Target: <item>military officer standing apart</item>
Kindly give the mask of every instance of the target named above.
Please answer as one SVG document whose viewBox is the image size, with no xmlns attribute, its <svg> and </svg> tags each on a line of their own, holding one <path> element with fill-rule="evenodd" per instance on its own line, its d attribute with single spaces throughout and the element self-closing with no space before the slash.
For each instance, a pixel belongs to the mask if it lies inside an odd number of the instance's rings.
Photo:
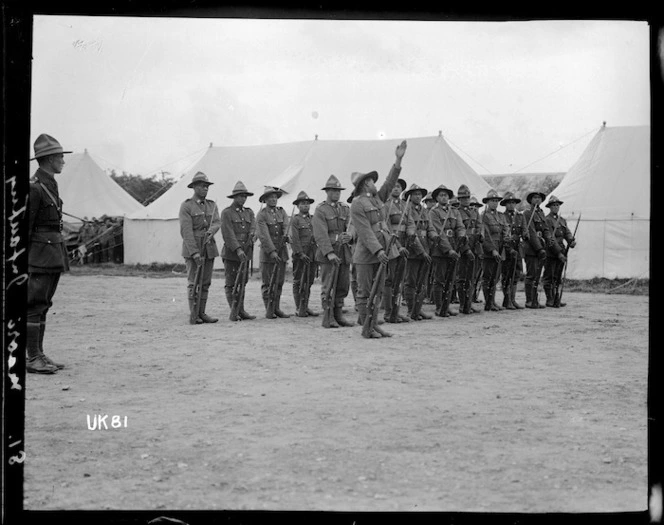
<svg viewBox="0 0 664 525">
<path fill-rule="evenodd" d="M 573 234 L 567 226 L 566 220 L 558 214 L 563 201 L 552 195 L 546 205 L 551 210 L 546 217 L 546 222 L 552 236 L 552 241 L 550 245 L 547 249 L 547 258 L 545 263 L 542 281 L 546 296 L 546 307 L 563 307 L 567 304 L 561 302 L 560 291 L 559 287 L 561 283 L 563 269 L 567 260 L 566 256 L 569 248 L 574 248 L 576 244 Z M 564 246 L 566 241 L 567 247 Z"/>
<path fill-rule="evenodd" d="M 485 299 L 485 311 L 500 311 L 504 308 L 496 304 L 495 297 L 497 285 L 500 275 L 503 258 L 503 249 L 507 233 L 508 225 L 502 213 L 496 210 L 501 198 L 496 191 L 492 189 L 482 201 L 488 206 L 482 216 L 482 222 L 484 229 L 484 237 L 483 248 L 484 252 L 483 263 L 483 279 L 482 286 Z"/>
<path fill-rule="evenodd" d="M 379 190 L 375 186 L 378 176 L 377 172 L 351 174 L 355 197 L 351 205 L 351 219 L 355 230 L 356 240 L 353 256 L 353 262 L 357 272 L 358 289 L 357 296 L 358 319 L 363 326 L 367 313 L 368 303 L 373 283 L 381 264 L 387 265 L 389 260 L 387 246 L 391 235 L 384 225 L 385 218 L 384 202 L 390 194 L 400 174 L 402 160 L 408 144 L 404 141 L 395 149 L 396 160 L 385 181 Z M 377 311 L 369 331 L 362 331 L 364 337 L 369 338 L 387 337 L 392 336 L 377 325 Z M 377 283 L 376 305 L 380 303 L 386 275 L 382 272 L 382 278 Z"/>
<path fill-rule="evenodd" d="M 64 155 L 72 152 L 64 150 L 56 139 L 46 134 L 40 134 L 34 144 L 34 151 L 39 167 L 30 182 L 28 213 L 28 276 L 27 319 L 27 347 L 26 372 L 31 373 L 52 374 L 65 365 L 52 361 L 44 352 L 43 347 L 47 313 L 50 308 L 62 272 L 69 271 L 69 262 L 64 239 L 62 234 L 63 224 L 62 201 L 59 196 L 58 187 L 55 175 L 61 173 L 65 164 Z"/>
<path fill-rule="evenodd" d="M 256 223 L 253 210 L 244 206 L 248 197 L 254 195 L 246 187 L 242 181 L 238 181 L 232 191 L 227 197 L 232 200 L 231 205 L 224 209 L 221 214 L 221 231 L 224 242 L 221 255 L 224 266 L 225 278 L 225 292 L 228 303 L 231 308 L 231 321 L 244 320 L 253 320 L 256 316 L 247 313 L 244 306 L 245 288 L 249 278 L 249 272 L 245 271 L 245 276 L 238 302 L 237 315 L 233 316 L 233 289 L 242 263 L 249 265 L 253 257 L 253 246 L 256 230 Z"/>
<path fill-rule="evenodd" d="M 405 200 L 410 199 L 409 214 L 415 224 L 416 235 L 407 246 L 408 252 L 408 260 L 404 282 L 404 296 L 408 309 L 408 315 L 414 320 L 432 319 L 432 316 L 423 312 L 422 307 L 427 287 L 429 272 L 431 266 L 430 245 L 436 242 L 439 236 L 431 222 L 428 209 L 422 204 L 422 200 L 428 191 L 414 183 L 401 197 Z"/>
<path fill-rule="evenodd" d="M 309 212 L 310 206 L 314 200 L 301 190 L 293 204 L 299 208 L 299 213 L 294 215 L 290 230 L 293 261 L 293 294 L 296 310 L 296 315 L 300 317 L 318 316 L 318 313 L 309 308 L 310 289 L 315 279 L 317 266 L 315 258 L 316 246 L 313 235 L 312 217 Z"/>
<path fill-rule="evenodd" d="M 528 240 L 525 244 L 524 249 L 526 264 L 525 291 L 526 301 L 525 307 L 536 309 L 545 307 L 539 304 L 538 295 L 538 286 L 543 266 L 546 260 L 546 247 L 551 244 L 551 233 L 547 225 L 543 210 L 539 206 L 546 196 L 540 192 L 532 192 L 527 195 L 526 199 L 531 208 L 524 210 L 524 217 L 528 228 Z"/>
<path fill-rule="evenodd" d="M 406 189 L 406 182 L 402 179 L 398 179 L 385 205 L 387 217 L 386 224 L 392 235 L 397 235 L 394 247 L 388 255 L 389 261 L 386 270 L 386 276 L 383 297 L 384 321 L 391 323 L 409 322 L 410 318 L 399 313 L 400 302 L 399 298 L 405 270 L 408 251 L 405 247 L 408 239 L 415 236 L 415 226 L 411 215 L 406 209 L 406 203 L 401 199 L 401 195 Z"/>
<path fill-rule="evenodd" d="M 515 297 L 517 284 L 523 274 L 522 263 L 522 239 L 528 240 L 528 234 L 524 215 L 516 210 L 516 205 L 522 201 L 510 192 L 506 192 L 500 204 L 506 208 L 503 214 L 508 225 L 509 233 L 505 246 L 506 259 L 503 268 L 501 281 L 504 296 L 503 303 L 503 307 L 510 309 L 521 309 L 524 307 L 517 303 Z"/>
<path fill-rule="evenodd" d="M 350 266 L 352 259 L 350 244 L 352 237 L 348 231 L 350 218 L 350 207 L 339 200 L 343 188 L 336 175 L 331 175 L 322 189 L 327 195 L 326 200 L 322 202 L 316 207 L 313 218 L 313 233 L 316 246 L 316 261 L 320 266 L 321 290 L 321 300 L 324 313 L 321 325 L 326 328 L 332 328 L 354 326 L 354 323 L 345 319 L 342 313 L 344 301 L 348 294 L 350 285 Z M 335 273 L 336 271 L 336 287 L 334 287 Z M 332 304 L 332 294 L 334 294 L 334 299 Z M 327 311 L 332 308 L 332 312 Z"/>
<path fill-rule="evenodd" d="M 435 314 L 441 318 L 458 315 L 450 309 L 452 290 L 458 262 L 462 253 L 470 249 L 466 243 L 466 231 L 458 211 L 449 204 L 449 200 L 453 195 L 452 191 L 442 184 L 432 191 L 433 198 L 437 201 L 430 213 L 432 224 L 439 235 L 439 239 L 432 247 L 433 298 L 436 309 Z"/>
<path fill-rule="evenodd" d="M 469 249 L 463 252 L 463 256 L 459 261 L 457 282 L 456 283 L 458 297 L 460 305 L 460 313 L 467 314 L 476 313 L 480 311 L 472 305 L 475 285 L 476 265 L 478 265 L 475 253 L 481 243 L 479 215 L 475 206 L 471 205 L 470 198 L 471 196 L 469 188 L 464 184 L 459 187 L 457 193 L 457 197 L 459 201 L 459 214 L 466 230 L 467 241 Z"/>
<path fill-rule="evenodd" d="M 188 186 L 194 190 L 193 196 L 182 203 L 179 212 L 180 231 L 183 240 L 182 255 L 185 259 L 188 278 L 188 296 L 191 324 L 215 323 L 219 320 L 209 316 L 205 313 L 209 290 L 211 284 L 214 260 L 219 254 L 214 235 L 220 228 L 220 218 L 216 203 L 206 198 L 209 190 L 209 186 L 213 184 L 204 173 L 199 171 L 193 177 Z M 196 276 L 200 279 L 200 289 L 197 290 Z"/>
<path fill-rule="evenodd" d="M 265 207 L 259 212 L 256 219 L 257 225 L 257 233 L 261 246 L 260 257 L 262 281 L 261 291 L 266 310 L 266 318 L 289 318 L 290 314 L 285 314 L 280 308 L 280 302 L 283 286 L 285 280 L 286 264 L 288 260 L 288 239 L 289 217 L 283 208 L 277 205 L 278 199 L 284 194 L 279 188 L 268 186 L 258 200 L 265 203 Z M 272 300 L 273 309 L 269 306 Z"/>
</svg>

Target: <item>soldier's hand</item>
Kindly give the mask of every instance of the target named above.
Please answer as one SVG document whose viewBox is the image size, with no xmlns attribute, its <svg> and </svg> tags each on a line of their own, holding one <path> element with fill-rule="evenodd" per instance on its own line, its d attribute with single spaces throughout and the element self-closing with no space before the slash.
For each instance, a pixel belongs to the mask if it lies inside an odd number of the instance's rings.
<svg viewBox="0 0 664 525">
<path fill-rule="evenodd" d="M 542 261 L 546 260 L 546 251 L 542 249 L 538 251 L 538 258 L 541 262 Z"/>
<path fill-rule="evenodd" d="M 510 254 L 511 258 L 513 258 L 514 259 L 518 257 L 519 253 L 516 249 L 511 249 Z"/>
<path fill-rule="evenodd" d="M 574 248 L 576 246 L 576 242 L 577 241 L 573 240 L 569 243 L 569 247 L 572 248 Z"/>
<path fill-rule="evenodd" d="M 198 253 L 197 253 L 192 256 L 192 257 L 195 263 L 199 266 L 200 266 L 203 264 L 203 260 L 200 254 Z"/>
<path fill-rule="evenodd" d="M 213 237 L 215 235 L 211 232 L 206 232 L 205 238 L 204 239 L 204 243 L 209 243 Z"/>
<path fill-rule="evenodd" d="M 493 255 L 495 261 L 499 263 L 500 263 L 502 259 L 500 255 L 501 254 L 495 253 L 497 254 Z"/>
<path fill-rule="evenodd" d="M 461 258 L 460 257 L 459 253 L 454 250 L 451 250 L 447 255 L 456 261 L 457 261 Z"/>
<path fill-rule="evenodd" d="M 425 252 L 423 255 L 424 258 L 428 264 L 431 264 L 432 258 L 431 260 L 431 256 L 427 253 Z"/>
<path fill-rule="evenodd" d="M 247 258 L 246 254 L 242 248 L 238 248 L 236 252 L 241 262 L 244 262 L 248 259 Z"/>
<path fill-rule="evenodd" d="M 303 253 L 300 256 L 301 259 L 304 263 L 309 264 L 311 261 L 310 257 Z"/>
<path fill-rule="evenodd" d="M 407 248 L 403 247 L 402 246 L 399 250 L 400 255 L 405 258 L 406 258 L 409 256 L 409 252 Z"/>
<path fill-rule="evenodd" d="M 407 144 L 406 140 L 405 140 L 401 142 L 401 143 L 396 149 L 395 154 L 398 159 L 402 159 L 405 153 L 407 148 Z"/>
<path fill-rule="evenodd" d="M 346 232 L 342 232 L 344 233 L 341 233 L 339 239 L 342 244 L 348 244 L 352 238 L 352 236 Z"/>
<path fill-rule="evenodd" d="M 381 264 L 387 264 L 389 260 L 388 256 L 385 252 L 385 251 L 381 249 L 376 255 L 378 259 Z"/>
<path fill-rule="evenodd" d="M 563 253 L 559 253 L 561 254 L 558 254 L 558 258 L 561 262 L 565 263 L 567 259 L 566 257 Z"/>
<path fill-rule="evenodd" d="M 334 253 L 332 252 L 327 255 L 328 260 L 334 264 L 340 264 L 341 262 L 340 258 Z"/>
<path fill-rule="evenodd" d="M 465 254 L 466 258 L 471 262 L 475 260 L 475 256 L 471 250 L 468 250 Z"/>
<path fill-rule="evenodd" d="M 276 250 L 270 253 L 270 257 L 272 260 L 272 262 L 281 262 L 281 257 L 280 259 L 279 255 Z"/>
</svg>

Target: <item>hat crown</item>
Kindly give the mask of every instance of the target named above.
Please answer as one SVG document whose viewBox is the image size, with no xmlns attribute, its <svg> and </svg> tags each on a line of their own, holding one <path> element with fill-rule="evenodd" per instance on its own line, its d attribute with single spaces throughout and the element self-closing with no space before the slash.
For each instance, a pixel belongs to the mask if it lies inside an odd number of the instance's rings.
<svg viewBox="0 0 664 525">
<path fill-rule="evenodd" d="M 248 190 L 245 185 L 242 181 L 237 181 L 232 191 L 233 194 L 248 193 Z"/>
<path fill-rule="evenodd" d="M 514 195 L 512 192 L 508 191 L 509 192 L 506 192 L 503 198 L 505 200 L 510 200 L 514 199 Z"/>
<path fill-rule="evenodd" d="M 467 185 L 463 184 L 458 188 L 457 195 L 461 197 L 465 197 L 470 196 L 470 191 Z"/>
<path fill-rule="evenodd" d="M 328 179 L 323 189 L 343 189 L 339 180 L 336 176 L 332 174 Z"/>
<path fill-rule="evenodd" d="M 34 146 L 35 158 L 37 158 L 53 154 L 64 153 L 72 153 L 70 152 L 65 152 L 59 142 L 53 137 L 47 134 L 40 134 L 34 142 Z"/>
<path fill-rule="evenodd" d="M 351 181 L 353 185 L 357 188 L 362 181 L 367 177 L 371 177 L 375 181 L 377 180 L 378 176 L 377 172 L 373 171 L 368 173 L 355 172 L 351 173 Z"/>
<path fill-rule="evenodd" d="M 277 198 L 279 198 L 283 195 L 284 191 L 277 187 L 271 186 L 264 186 L 264 190 L 263 194 L 259 197 L 259 201 L 261 202 L 265 202 L 265 200 L 269 195 L 277 193 Z"/>
</svg>

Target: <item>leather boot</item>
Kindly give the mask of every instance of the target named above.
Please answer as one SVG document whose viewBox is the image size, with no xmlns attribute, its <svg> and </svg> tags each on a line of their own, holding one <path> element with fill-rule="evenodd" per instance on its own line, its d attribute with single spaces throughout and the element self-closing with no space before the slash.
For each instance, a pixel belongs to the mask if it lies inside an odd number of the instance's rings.
<svg viewBox="0 0 664 525">
<path fill-rule="evenodd" d="M 386 331 L 379 326 L 378 323 L 374 323 L 373 330 L 378 333 L 381 337 L 392 337 L 392 334 Z"/>
<path fill-rule="evenodd" d="M 265 306 L 266 312 L 265 317 L 269 319 L 274 319 L 278 317 L 273 313 L 271 315 L 268 310 L 268 306 L 269 300 L 267 297 L 263 297 L 263 301 Z"/>
<path fill-rule="evenodd" d="M 199 316 L 203 323 L 214 323 L 218 322 L 218 318 L 213 318 L 207 315 L 205 312 L 207 301 L 207 296 L 201 298 Z"/>
<path fill-rule="evenodd" d="M 433 300 L 435 307 L 435 315 L 441 317 L 445 317 L 448 315 L 444 315 L 448 312 L 443 312 L 443 291 L 442 287 L 434 286 L 433 293 Z"/>
<path fill-rule="evenodd" d="M 40 325 L 40 329 L 39 346 L 41 355 L 44 361 L 48 364 L 55 367 L 60 370 L 65 368 L 64 364 L 54 362 L 54 361 L 44 354 L 43 343 L 45 331 L 45 323 L 41 321 Z"/>
<path fill-rule="evenodd" d="M 457 291 L 459 302 L 459 312 L 463 314 L 469 314 L 471 313 L 469 304 L 468 303 L 466 290 L 461 287 Z"/>
<path fill-rule="evenodd" d="M 393 299 L 392 294 L 392 287 L 385 286 L 383 291 L 382 302 L 382 306 L 384 310 L 384 321 L 389 323 L 394 322 L 392 319 Z"/>
<path fill-rule="evenodd" d="M 545 306 L 548 307 L 553 307 L 554 305 L 554 298 L 551 286 L 544 286 L 544 289 L 546 297 L 546 301 Z"/>
<path fill-rule="evenodd" d="M 566 303 L 561 302 L 561 294 L 558 286 L 557 285 L 554 289 L 554 307 L 558 308 L 566 306 Z"/>
<path fill-rule="evenodd" d="M 300 311 L 300 304 L 301 296 L 299 290 L 299 283 L 293 282 L 293 295 L 295 307 L 295 315 L 301 317 L 307 317 L 306 310 L 303 312 Z M 302 313 L 305 315 L 300 315 Z"/>
<path fill-rule="evenodd" d="M 281 296 L 279 295 L 278 294 L 275 300 L 276 301 L 275 306 L 275 310 L 274 312 L 277 318 L 290 318 L 290 314 L 287 314 L 280 310 L 280 302 Z"/>
<path fill-rule="evenodd" d="M 315 317 L 319 316 L 319 313 L 313 310 L 309 307 L 309 297 L 308 295 L 304 303 L 305 305 L 305 309 L 306 313 L 310 316 Z"/>
<path fill-rule="evenodd" d="M 350 285 L 350 287 L 354 302 L 354 310 L 358 312 L 357 301 L 357 292 L 358 288 L 357 281 L 355 280 L 351 280 Z"/>
<path fill-rule="evenodd" d="M 243 291 L 240 298 L 240 303 L 238 311 L 238 316 L 243 320 L 251 320 L 256 319 L 256 316 L 250 314 L 246 312 L 244 304 L 245 298 L 245 290 L 243 290 Z"/>
<path fill-rule="evenodd" d="M 496 303 L 495 298 L 497 287 L 495 283 L 494 284 L 490 289 L 491 310 L 494 311 L 500 311 L 504 310 L 504 308 Z"/>
<path fill-rule="evenodd" d="M 525 308 L 532 308 L 532 284 L 526 283 L 525 284 Z"/>
<path fill-rule="evenodd" d="M 27 343 L 26 348 L 27 352 L 26 367 L 26 372 L 30 373 L 49 374 L 55 374 L 59 368 L 46 362 L 42 353 L 40 350 L 40 323 L 28 322 L 27 325 Z"/>
<path fill-rule="evenodd" d="M 338 325 L 338 326 L 345 327 L 356 326 L 353 322 L 346 320 L 343 316 L 342 311 L 342 307 L 338 306 L 339 307 L 334 307 L 333 311 L 333 315 Z"/>
<path fill-rule="evenodd" d="M 531 285 L 530 290 L 531 296 L 530 300 L 530 304 L 529 306 L 527 305 L 528 308 L 535 309 L 543 308 L 545 307 L 539 304 L 537 286 Z"/>
<path fill-rule="evenodd" d="M 196 301 L 192 298 L 190 298 L 189 301 L 190 317 L 190 321 L 189 319 L 190 324 L 203 324 L 203 321 L 198 314 L 196 310 Z"/>
<path fill-rule="evenodd" d="M 380 333 L 375 330 L 375 323 L 372 323 L 372 325 L 369 329 L 368 332 L 364 330 L 364 323 L 366 318 L 367 312 L 367 304 L 357 304 L 358 310 L 358 323 L 362 330 L 362 336 L 365 338 L 381 338 Z"/>
<path fill-rule="evenodd" d="M 490 296 L 489 287 L 483 283 L 482 284 L 482 289 L 485 300 L 484 310 L 489 312 L 492 308 L 491 307 L 491 300 Z"/>
<path fill-rule="evenodd" d="M 523 309 L 524 307 L 517 303 L 515 299 L 517 287 L 517 283 L 515 282 L 511 285 L 510 292 L 510 298 L 512 306 L 516 309 Z"/>
<path fill-rule="evenodd" d="M 514 309 L 511 305 L 511 299 L 510 294 L 509 292 L 510 288 L 504 280 L 502 283 L 503 298 L 502 307 L 505 309 Z"/>
</svg>

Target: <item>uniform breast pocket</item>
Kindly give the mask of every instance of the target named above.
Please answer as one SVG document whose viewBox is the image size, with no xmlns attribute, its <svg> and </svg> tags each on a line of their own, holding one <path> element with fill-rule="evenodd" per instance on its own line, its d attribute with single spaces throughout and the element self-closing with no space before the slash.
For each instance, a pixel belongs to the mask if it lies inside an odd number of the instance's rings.
<svg viewBox="0 0 664 525">
<path fill-rule="evenodd" d="M 196 214 L 192 214 L 192 222 L 193 226 L 195 229 L 200 228 L 204 228 L 207 226 L 207 222 L 205 218 L 205 214 L 203 213 L 194 213 Z"/>
<path fill-rule="evenodd" d="M 233 229 L 236 233 L 240 233 L 246 231 L 247 229 L 247 223 L 241 219 L 237 218 L 238 219 L 232 219 L 232 225 Z"/>
</svg>

